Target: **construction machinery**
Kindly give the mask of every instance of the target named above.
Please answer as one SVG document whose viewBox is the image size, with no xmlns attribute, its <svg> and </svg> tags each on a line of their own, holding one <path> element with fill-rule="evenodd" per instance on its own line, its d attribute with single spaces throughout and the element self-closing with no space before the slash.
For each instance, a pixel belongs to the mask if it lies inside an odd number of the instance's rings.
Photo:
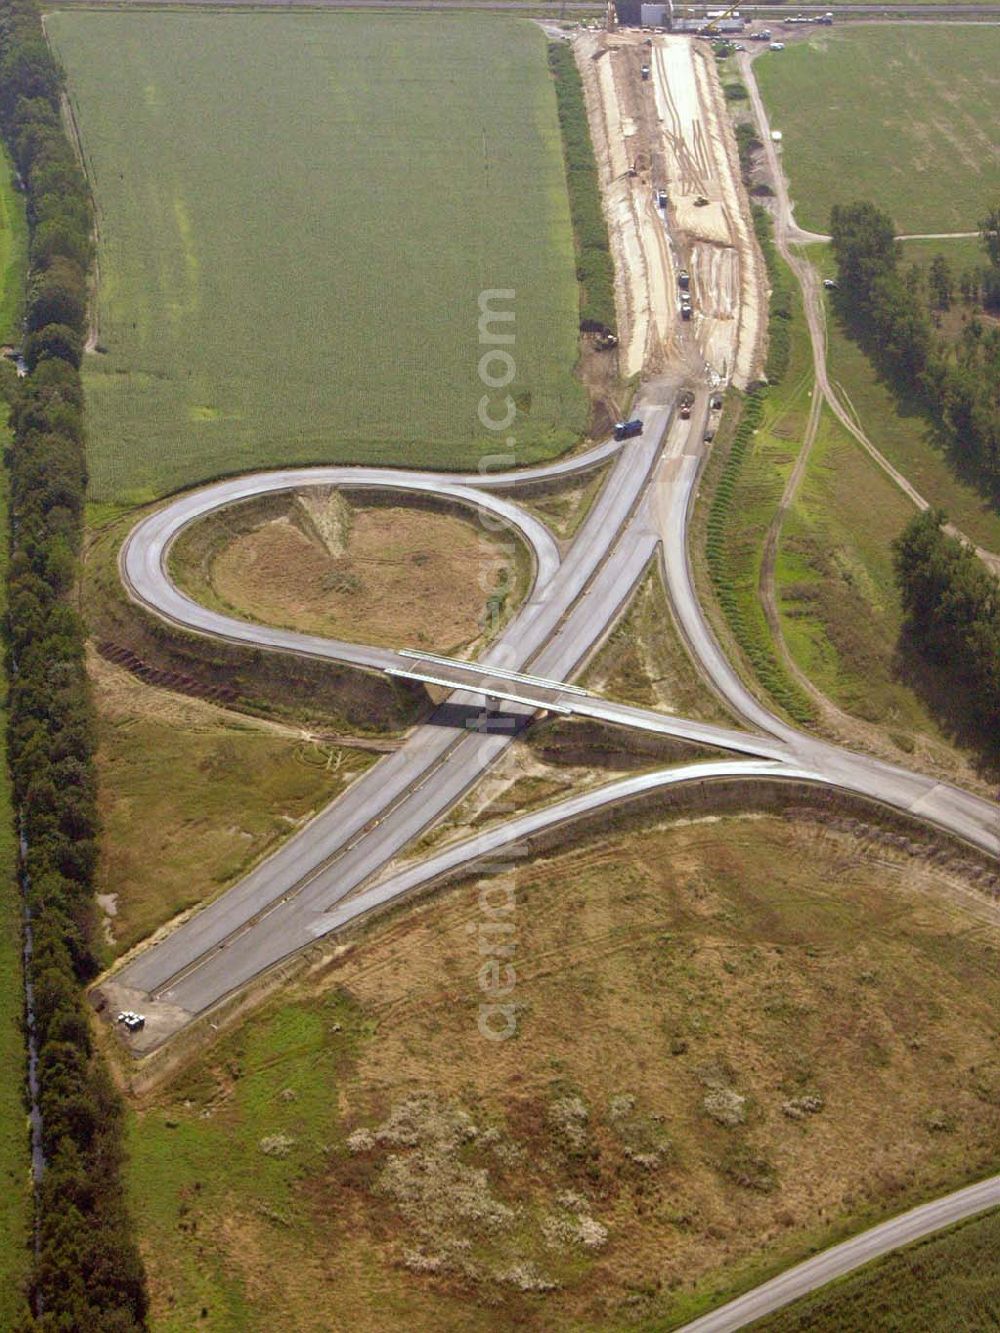
<svg viewBox="0 0 1000 1333">
<path fill-rule="evenodd" d="M 709 18 L 706 24 L 699 30 L 702 35 L 717 35 L 725 30 L 720 26 L 727 20 L 734 17 L 738 17 L 739 2 L 732 5 L 727 9 Z"/>
</svg>

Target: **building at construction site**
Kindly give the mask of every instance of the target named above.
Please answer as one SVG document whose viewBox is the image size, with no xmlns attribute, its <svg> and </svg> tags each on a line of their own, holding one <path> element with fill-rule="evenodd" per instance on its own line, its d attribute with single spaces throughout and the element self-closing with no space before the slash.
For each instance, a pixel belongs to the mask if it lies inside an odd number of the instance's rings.
<svg viewBox="0 0 1000 1333">
<path fill-rule="evenodd" d="M 646 27 L 671 29 L 673 25 L 673 12 L 674 8 L 672 0 L 667 0 L 667 3 L 641 3 L 639 11 L 639 19 L 642 27 Z M 619 21 L 627 24 L 628 20 L 621 18 L 621 6 L 619 6 Z"/>
<path fill-rule="evenodd" d="M 675 15 L 673 0 L 666 0 L 662 3 L 632 3 L 628 0 L 620 0 L 616 7 L 618 23 L 623 26 L 638 26 L 682 33 L 686 32 L 695 33 L 710 31 L 721 35 L 741 33 L 746 22 L 735 9 L 710 11 L 702 18 L 686 18 Z"/>
<path fill-rule="evenodd" d="M 638 27 L 671 29 L 674 9 L 673 0 L 660 0 L 656 3 L 645 3 L 641 0 L 616 0 L 614 7 L 618 24 L 627 27 Z"/>
</svg>

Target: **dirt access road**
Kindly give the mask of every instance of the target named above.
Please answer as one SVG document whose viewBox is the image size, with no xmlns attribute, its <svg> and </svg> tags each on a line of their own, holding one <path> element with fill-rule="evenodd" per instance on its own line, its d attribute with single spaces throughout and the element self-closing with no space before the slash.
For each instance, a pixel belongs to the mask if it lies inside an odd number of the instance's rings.
<svg viewBox="0 0 1000 1333">
<path fill-rule="evenodd" d="M 824 240 L 828 238 L 804 232 L 795 223 L 786 180 L 776 146 L 772 139 L 768 116 L 756 81 L 752 61 L 758 53 L 742 52 L 738 59 L 740 71 L 749 92 L 759 137 L 764 147 L 765 159 L 775 194 L 774 231 L 776 247 L 799 283 L 812 346 L 817 397 L 826 402 L 839 422 L 920 511 L 929 509 L 930 503 L 875 445 L 835 391 L 828 376 L 826 357 L 826 308 L 818 272 L 805 256 L 790 247 L 811 240 Z M 789 507 L 803 470 L 815 433 L 813 422 L 782 503 L 782 513 Z M 976 546 L 978 556 L 994 574 L 1000 574 L 1000 555 Z M 954 525 L 949 524 L 946 531 L 974 546 Z"/>
<path fill-rule="evenodd" d="M 684 38 L 632 33 L 582 33 L 574 44 L 585 90 L 614 258 L 623 376 L 660 374 L 671 363 L 685 365 L 694 377 L 745 386 L 754 377 L 762 349 L 767 283 L 740 182 L 737 153 L 714 61 L 706 49 Z M 681 321 L 678 270 L 688 269 L 694 316 L 690 323 Z M 657 190 L 666 190 L 667 209 L 657 206 Z M 647 80 L 639 72 L 644 64 L 651 70 Z"/>
</svg>

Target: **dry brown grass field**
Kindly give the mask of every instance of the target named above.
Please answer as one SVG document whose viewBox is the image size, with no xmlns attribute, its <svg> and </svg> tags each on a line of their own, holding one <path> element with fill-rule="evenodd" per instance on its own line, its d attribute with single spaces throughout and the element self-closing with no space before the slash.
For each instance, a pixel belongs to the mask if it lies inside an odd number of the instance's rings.
<svg viewBox="0 0 1000 1333">
<path fill-rule="evenodd" d="M 974 884 L 853 817 L 798 817 L 705 814 L 671 823 L 637 816 L 564 852 L 522 864 L 515 873 L 514 942 L 516 1037 L 488 1042 L 478 1032 L 482 883 L 471 881 L 373 923 L 308 980 L 299 981 L 134 1105 L 130 1172 L 133 1206 L 151 1276 L 155 1329 L 384 1329 L 388 1321 L 417 1329 L 665 1327 L 701 1307 L 707 1294 L 744 1284 L 855 1227 L 995 1168 L 1000 1120 L 996 908 Z"/>
</svg>

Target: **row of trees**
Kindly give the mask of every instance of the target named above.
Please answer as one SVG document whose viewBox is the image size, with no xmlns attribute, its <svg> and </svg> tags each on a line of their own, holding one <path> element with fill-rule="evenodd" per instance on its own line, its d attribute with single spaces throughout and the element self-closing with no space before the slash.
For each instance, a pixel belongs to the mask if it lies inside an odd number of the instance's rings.
<svg viewBox="0 0 1000 1333">
<path fill-rule="evenodd" d="M 0 125 L 26 189 L 31 237 L 24 352 L 29 374 L 8 389 L 14 442 L 8 453 L 13 537 L 9 567 L 9 750 L 15 801 L 23 836 L 25 889 L 34 938 L 29 977 L 33 985 L 44 1171 L 36 1196 L 36 1247 L 26 1328 L 130 1333 L 146 1327 L 147 1298 L 142 1264 L 129 1227 L 123 1188 L 123 1107 L 93 1042 L 81 986 L 95 974 L 93 876 L 97 854 L 97 804 L 93 757 L 94 731 L 84 665 L 84 629 L 67 596 L 77 574 L 86 481 L 80 364 L 86 324 L 87 272 L 92 250 L 92 222 L 88 189 L 61 123 L 61 75 L 49 51 L 34 0 L 0 0 Z"/>
<path fill-rule="evenodd" d="M 756 236 L 767 268 L 771 291 L 769 306 L 768 345 L 765 375 L 769 383 L 779 383 L 787 372 L 791 351 L 791 322 L 794 316 L 795 300 L 791 274 L 778 254 L 773 237 L 773 225 L 770 213 L 762 205 L 752 204 L 752 215 Z"/>
<path fill-rule="evenodd" d="M 1000 735 L 1000 581 L 987 571 L 972 548 L 943 531 L 944 514 L 929 510 L 913 518 L 894 545 L 895 571 L 909 634 L 915 646 L 932 662 L 948 669 L 950 680 L 966 693 L 967 712 L 993 741 Z"/>
<path fill-rule="evenodd" d="M 613 332 L 616 322 L 613 263 L 611 258 L 606 220 L 602 208 L 597 168 L 588 124 L 582 83 L 571 45 L 564 42 L 551 42 L 549 46 L 549 65 L 555 77 L 558 116 L 562 132 L 571 215 L 576 246 L 577 277 L 581 287 L 580 325 L 584 331 Z"/>
<path fill-rule="evenodd" d="M 960 338 L 950 343 L 938 337 L 922 288 L 901 270 L 892 220 L 869 202 L 834 207 L 831 217 L 832 242 L 840 279 L 839 309 L 881 371 L 907 394 L 917 394 L 961 467 L 993 495 L 1000 494 L 1000 327 L 978 316 L 968 320 Z M 978 290 L 986 299 L 1000 293 L 1000 244 L 997 240 L 1000 210 L 992 210 L 981 226 L 987 262 L 978 279 Z M 949 276 L 939 268 L 931 276 L 933 297 L 940 306 Z"/>
</svg>

